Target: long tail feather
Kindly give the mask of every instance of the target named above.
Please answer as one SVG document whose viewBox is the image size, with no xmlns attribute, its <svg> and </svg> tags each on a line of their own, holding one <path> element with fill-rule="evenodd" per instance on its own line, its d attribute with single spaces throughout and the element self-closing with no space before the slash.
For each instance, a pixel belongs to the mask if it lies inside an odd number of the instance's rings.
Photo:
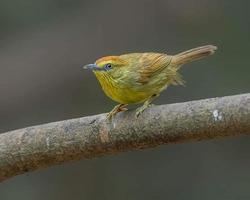
<svg viewBox="0 0 250 200">
<path fill-rule="evenodd" d="M 217 48 L 216 46 L 211 45 L 207 45 L 205 46 L 199 47 L 186 51 L 183 52 L 173 56 L 172 63 L 176 64 L 178 66 L 191 62 L 195 60 L 197 60 L 210 55 L 214 54 L 214 53 Z"/>
</svg>

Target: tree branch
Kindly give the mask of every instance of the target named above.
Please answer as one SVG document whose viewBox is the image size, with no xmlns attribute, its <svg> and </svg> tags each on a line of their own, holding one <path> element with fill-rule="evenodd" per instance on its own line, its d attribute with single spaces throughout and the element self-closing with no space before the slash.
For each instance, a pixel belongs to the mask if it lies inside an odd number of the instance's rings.
<svg viewBox="0 0 250 200">
<path fill-rule="evenodd" d="M 134 116 L 134 111 L 129 111 L 119 114 L 109 123 L 105 118 L 106 114 L 92 116 L 50 123 L 8 132 L 0 134 L 0 182 L 13 176 L 30 171 L 84 158 L 90 158 L 136 149 L 148 148 L 163 144 L 184 142 L 192 140 L 212 139 L 213 138 L 246 134 L 250 134 L 250 94 L 239 95 L 173 104 L 152 107 L 148 109 L 137 119 Z"/>
</svg>

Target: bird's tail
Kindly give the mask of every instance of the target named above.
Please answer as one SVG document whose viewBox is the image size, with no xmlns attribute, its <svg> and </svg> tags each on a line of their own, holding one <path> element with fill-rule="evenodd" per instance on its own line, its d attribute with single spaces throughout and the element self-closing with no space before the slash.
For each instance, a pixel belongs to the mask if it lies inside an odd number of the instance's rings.
<svg viewBox="0 0 250 200">
<path fill-rule="evenodd" d="M 216 46 L 211 45 L 207 45 L 205 46 L 199 47 L 192 49 L 183 52 L 173 56 L 172 63 L 173 63 L 177 66 L 178 66 L 191 62 L 195 60 L 197 60 L 210 55 L 214 54 L 214 53 L 217 48 Z"/>
</svg>

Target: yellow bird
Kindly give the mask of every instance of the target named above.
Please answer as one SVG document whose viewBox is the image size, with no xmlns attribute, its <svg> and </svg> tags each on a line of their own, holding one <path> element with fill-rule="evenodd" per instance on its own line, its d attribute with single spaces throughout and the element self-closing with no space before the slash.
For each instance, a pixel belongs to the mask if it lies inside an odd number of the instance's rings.
<svg viewBox="0 0 250 200">
<path fill-rule="evenodd" d="M 116 113 L 127 110 L 126 106 L 129 104 L 133 104 L 144 103 L 141 107 L 137 109 L 136 116 L 138 117 L 151 103 L 158 95 L 170 85 L 182 85 L 183 81 L 180 74 L 178 72 L 179 68 L 184 64 L 213 54 L 217 48 L 216 46 L 210 45 L 199 47 L 174 55 L 169 55 L 162 53 L 149 52 L 145 53 L 132 53 L 115 56 L 107 56 L 99 59 L 93 64 L 89 64 L 84 66 L 85 69 L 91 69 L 99 81 L 102 88 L 106 95 L 115 101 L 119 103 L 119 105 L 115 106 L 111 112 L 107 116 L 110 120 Z"/>
</svg>

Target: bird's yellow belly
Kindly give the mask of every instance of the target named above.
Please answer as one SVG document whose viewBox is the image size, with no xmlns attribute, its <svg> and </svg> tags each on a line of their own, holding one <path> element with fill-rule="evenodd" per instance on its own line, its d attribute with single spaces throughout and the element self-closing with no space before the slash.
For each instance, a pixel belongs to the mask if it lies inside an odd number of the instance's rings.
<svg viewBox="0 0 250 200">
<path fill-rule="evenodd" d="M 136 91 L 135 90 L 128 88 L 105 88 L 107 89 L 103 89 L 106 95 L 112 99 L 113 100 L 119 103 L 124 104 L 130 104 L 139 103 L 143 102 L 148 99 L 151 95 L 147 94 L 149 93 Z"/>
<path fill-rule="evenodd" d="M 98 79 L 105 94 L 113 100 L 121 104 L 131 104 L 142 103 L 149 99 L 152 95 L 157 94 L 159 94 L 165 87 L 166 83 L 160 79 L 159 80 L 161 81 L 152 81 L 148 84 L 139 84 L 131 82 L 125 82 L 125 83 L 120 81 L 108 80 L 100 76 Z"/>
</svg>

